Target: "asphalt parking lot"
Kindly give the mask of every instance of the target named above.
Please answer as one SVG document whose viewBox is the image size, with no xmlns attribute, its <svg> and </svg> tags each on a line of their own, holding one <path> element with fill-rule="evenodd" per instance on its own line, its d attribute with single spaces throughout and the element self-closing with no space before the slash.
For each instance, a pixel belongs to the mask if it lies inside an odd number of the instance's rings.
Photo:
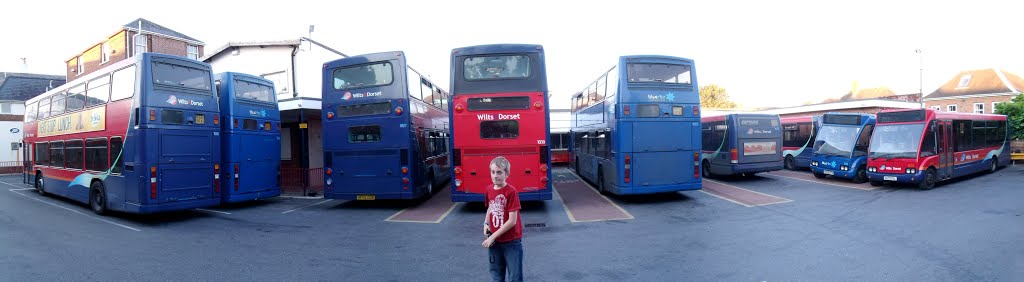
<svg viewBox="0 0 1024 282">
<path fill-rule="evenodd" d="M 816 179 L 807 172 L 780 171 L 745 177 L 706 179 L 703 190 L 640 196 L 601 196 L 565 168 L 555 169 L 555 200 L 524 203 L 524 271 L 526 280 L 558 281 L 661 280 L 768 281 L 777 280 L 1024 281 L 1024 165 L 1009 166 L 993 174 L 956 179 L 927 192 L 909 187 L 876 187 L 832 179 Z M 422 201 L 346 201 L 309 198 L 278 198 L 249 203 L 146 216 L 118 214 L 102 217 L 92 214 L 85 205 L 37 194 L 21 182 L 20 174 L 0 177 L 0 281 L 87 280 L 246 280 L 275 281 L 316 280 L 478 281 L 488 279 L 486 255 L 479 227 L 484 209 L 480 203 L 450 203 L 444 190 Z"/>
</svg>

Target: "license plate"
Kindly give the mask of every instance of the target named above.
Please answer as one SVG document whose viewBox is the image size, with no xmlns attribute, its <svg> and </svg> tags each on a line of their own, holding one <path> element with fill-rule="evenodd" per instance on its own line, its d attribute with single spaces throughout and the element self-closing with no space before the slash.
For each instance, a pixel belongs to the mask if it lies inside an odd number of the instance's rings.
<svg viewBox="0 0 1024 282">
<path fill-rule="evenodd" d="M 824 170 L 824 174 L 827 175 L 834 175 L 835 173 L 833 171 L 829 170 Z"/>
<path fill-rule="evenodd" d="M 895 176 L 885 176 L 884 175 L 883 180 L 888 181 L 897 181 L 897 177 Z"/>
<path fill-rule="evenodd" d="M 205 115 L 201 114 L 196 114 L 195 117 L 195 123 L 198 124 L 205 124 Z"/>
<path fill-rule="evenodd" d="M 375 200 L 376 198 L 376 196 L 374 195 L 357 195 L 356 200 Z"/>
</svg>

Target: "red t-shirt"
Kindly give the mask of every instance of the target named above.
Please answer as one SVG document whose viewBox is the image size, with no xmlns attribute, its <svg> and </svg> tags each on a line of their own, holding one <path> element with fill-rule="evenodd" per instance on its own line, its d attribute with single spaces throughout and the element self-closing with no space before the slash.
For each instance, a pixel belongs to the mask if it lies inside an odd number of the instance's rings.
<svg viewBox="0 0 1024 282">
<path fill-rule="evenodd" d="M 494 189 L 494 184 L 488 185 L 485 190 L 487 210 L 490 217 L 490 229 L 492 233 L 495 232 L 510 218 L 509 213 L 520 211 L 521 207 L 517 190 L 509 184 L 502 188 L 497 190 Z M 496 238 L 496 242 L 507 242 L 522 238 L 522 223 L 521 218 L 517 212 L 516 223 L 513 228 Z"/>
</svg>

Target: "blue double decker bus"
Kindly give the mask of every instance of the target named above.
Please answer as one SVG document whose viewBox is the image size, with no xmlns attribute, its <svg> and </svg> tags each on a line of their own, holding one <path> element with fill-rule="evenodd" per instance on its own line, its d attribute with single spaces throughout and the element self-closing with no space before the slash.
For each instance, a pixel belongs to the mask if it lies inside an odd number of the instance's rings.
<svg viewBox="0 0 1024 282">
<path fill-rule="evenodd" d="M 262 199 L 279 196 L 281 192 L 280 185 L 280 150 L 281 146 L 280 123 L 280 114 L 272 81 L 256 76 L 241 73 L 228 72 L 216 74 L 214 78 L 220 101 L 220 111 L 224 121 L 221 125 L 222 155 L 220 164 L 217 168 L 222 203 L 230 203 Z"/>
<path fill-rule="evenodd" d="M 850 179 L 855 183 L 863 183 L 867 181 L 867 155 L 872 132 L 876 121 L 875 115 L 867 114 L 837 113 L 828 113 L 823 116 L 823 124 L 815 140 L 811 165 L 811 169 L 815 177 L 820 178 L 831 176 Z"/>
<path fill-rule="evenodd" d="M 779 170 L 783 169 L 782 148 L 783 142 L 779 116 L 772 114 L 755 114 L 745 113 L 701 118 L 702 147 L 703 151 L 701 163 L 704 177 L 710 177 L 716 175 L 748 175 L 764 172 Z"/>
<path fill-rule="evenodd" d="M 572 98 L 572 112 L 570 137 L 572 141 L 572 165 L 580 177 L 595 184 L 599 192 L 617 194 L 639 194 L 702 189 L 699 159 L 701 139 L 699 96 L 694 62 L 689 59 L 665 56 L 621 56 L 617 64 Z"/>
<path fill-rule="evenodd" d="M 430 195 L 436 186 L 450 179 L 449 138 L 448 93 L 429 80 L 427 76 L 409 67 L 404 52 L 394 51 L 348 57 L 326 63 L 323 68 L 323 83 L 322 102 L 325 198 L 365 200 L 388 199 L 411 199 Z"/>
</svg>

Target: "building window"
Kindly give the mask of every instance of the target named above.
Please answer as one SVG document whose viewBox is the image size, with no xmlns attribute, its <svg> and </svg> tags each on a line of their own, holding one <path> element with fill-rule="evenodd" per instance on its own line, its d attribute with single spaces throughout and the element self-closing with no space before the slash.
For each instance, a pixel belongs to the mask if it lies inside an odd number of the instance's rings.
<svg viewBox="0 0 1024 282">
<path fill-rule="evenodd" d="M 289 93 L 289 89 L 287 81 L 288 81 L 287 72 L 285 71 L 281 71 L 277 72 L 268 73 L 261 76 L 273 82 L 276 89 L 277 95 L 285 94 Z"/>
<path fill-rule="evenodd" d="M 187 48 L 187 57 L 194 60 L 198 60 L 199 58 L 198 46 L 194 45 L 188 45 Z"/>
<path fill-rule="evenodd" d="M 109 62 L 110 48 L 110 47 L 109 43 L 105 42 L 102 44 L 101 51 L 101 64 Z"/>
<path fill-rule="evenodd" d="M 957 112 L 957 105 L 947 105 L 947 111 L 950 112 Z"/>
<path fill-rule="evenodd" d="M 4 103 L 0 104 L 0 113 L 7 114 L 11 114 L 12 112 L 12 104 L 8 103 Z"/>
<path fill-rule="evenodd" d="M 996 114 L 997 112 L 997 105 L 1003 103 L 1001 102 L 992 102 L 992 106 L 991 110 L 992 114 Z"/>
<path fill-rule="evenodd" d="M 973 112 L 977 114 L 983 114 L 985 113 L 984 104 L 982 103 L 974 103 L 974 110 Z"/>
<path fill-rule="evenodd" d="M 80 56 L 76 58 L 76 75 L 81 75 L 85 70 L 84 63 L 82 60 L 81 56 Z"/>
<path fill-rule="evenodd" d="M 964 88 L 968 87 L 970 81 L 972 77 L 972 75 L 970 74 L 966 74 L 962 76 L 961 77 L 959 83 L 957 87 L 958 88 Z"/>
</svg>

